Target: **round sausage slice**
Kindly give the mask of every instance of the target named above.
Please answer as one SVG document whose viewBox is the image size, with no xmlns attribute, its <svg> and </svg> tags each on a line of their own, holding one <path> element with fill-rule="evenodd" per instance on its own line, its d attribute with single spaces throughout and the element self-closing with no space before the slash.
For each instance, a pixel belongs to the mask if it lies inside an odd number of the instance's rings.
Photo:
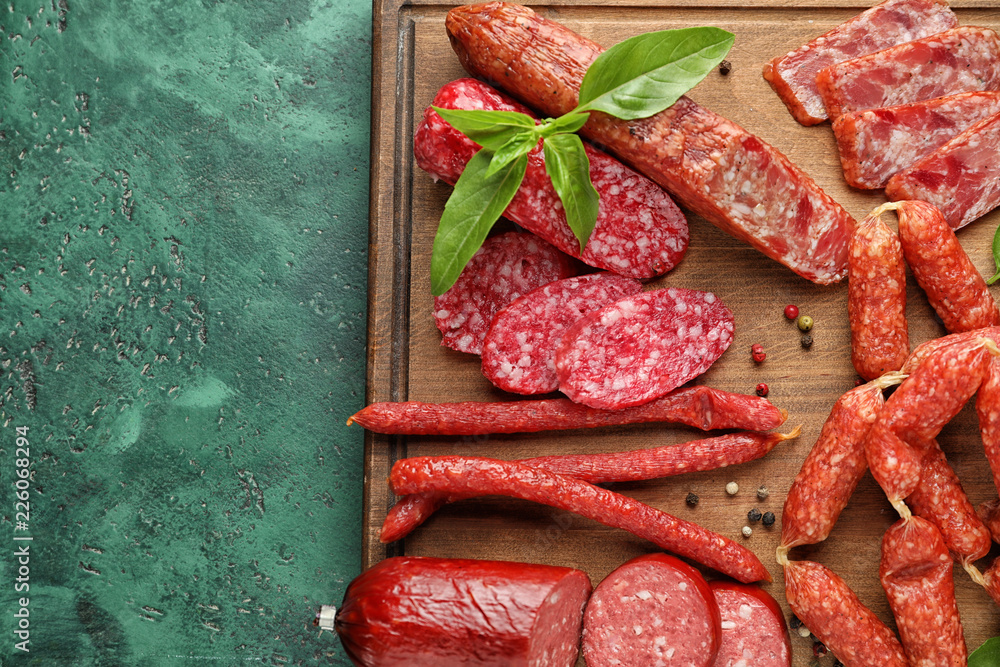
<svg viewBox="0 0 1000 667">
<path fill-rule="evenodd" d="M 713 581 L 709 584 L 719 608 L 721 619 L 721 646 L 713 667 L 791 667 L 791 646 L 783 613 L 774 598 L 757 586 L 724 581 Z"/>
<path fill-rule="evenodd" d="M 353 663 L 366 667 L 573 667 L 577 658 L 583 609 L 592 587 L 585 572 L 565 567 L 508 562 L 416 557 L 397 557 L 384 560 L 352 581 L 332 623 Z M 322 608 L 318 624 L 326 630 L 329 607 Z"/>
<path fill-rule="evenodd" d="M 584 614 L 583 653 L 588 667 L 618 666 L 623 667 L 711 667 L 716 657 L 720 643 L 720 615 L 714 596 L 702 576 L 696 569 L 674 557 L 664 554 L 650 554 L 629 561 L 612 572 L 596 588 Z"/>
<path fill-rule="evenodd" d="M 484 375 L 495 385 L 505 391 L 522 394 L 536 394 L 552 392 L 559 388 L 555 370 L 555 353 L 557 345 L 568 328 L 583 316 L 628 296 L 637 294 L 643 290 L 639 281 L 608 273 L 598 273 L 555 281 L 534 290 L 512 302 L 496 315 L 486 336 L 482 351 L 482 366 Z"/>
<path fill-rule="evenodd" d="M 713 293 L 671 287 L 627 297 L 581 318 L 566 331 L 556 351 L 555 366 L 560 391 L 573 401 L 595 408 L 612 410 L 643 404 L 663 395 L 706 371 L 719 358 L 732 342 L 734 329 L 734 315 Z"/>
</svg>

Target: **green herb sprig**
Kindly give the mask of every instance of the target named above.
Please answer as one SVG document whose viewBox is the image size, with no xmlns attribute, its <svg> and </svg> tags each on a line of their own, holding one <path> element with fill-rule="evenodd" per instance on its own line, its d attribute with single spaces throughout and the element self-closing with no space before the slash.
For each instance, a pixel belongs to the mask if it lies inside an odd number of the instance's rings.
<svg viewBox="0 0 1000 667">
<path fill-rule="evenodd" d="M 714 27 L 695 27 L 642 34 L 624 41 L 605 51 L 590 65 L 581 84 L 578 107 L 563 116 L 536 123 L 532 117 L 516 112 L 442 109 L 434 107 L 446 122 L 483 147 L 468 163 L 444 209 L 434 241 L 431 262 L 432 292 L 436 297 L 449 290 L 516 193 L 526 172 L 527 154 L 542 140 L 546 169 L 566 213 L 568 225 L 579 242 L 582 253 L 596 223 L 600 198 L 589 177 L 589 160 L 577 132 L 589 118 L 589 112 L 599 111 L 624 120 L 642 119 L 664 111 L 698 83 L 723 60 L 735 41 L 734 34 Z"/>
<path fill-rule="evenodd" d="M 1000 664 L 1000 637 L 994 637 L 987 640 L 969 656 L 968 663 L 968 667 L 995 667 Z"/>
<path fill-rule="evenodd" d="M 998 280 L 1000 280 L 1000 228 L 999 226 L 996 232 L 995 232 L 992 244 L 992 251 L 993 257 L 996 267 L 996 273 L 986 281 L 987 285 L 992 285 Z"/>
</svg>

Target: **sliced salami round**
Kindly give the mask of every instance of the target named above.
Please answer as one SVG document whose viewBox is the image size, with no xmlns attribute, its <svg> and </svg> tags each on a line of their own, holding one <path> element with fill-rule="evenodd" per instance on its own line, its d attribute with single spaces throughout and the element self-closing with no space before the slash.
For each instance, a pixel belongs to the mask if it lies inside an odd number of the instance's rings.
<svg viewBox="0 0 1000 667">
<path fill-rule="evenodd" d="M 721 645 L 713 667 L 791 667 L 791 647 L 785 619 L 778 603 L 767 593 L 757 586 L 724 581 L 711 581 L 709 586 L 713 593 L 720 612 L 721 622 Z"/>
<path fill-rule="evenodd" d="M 555 350 L 566 330 L 583 316 L 626 297 L 642 292 L 642 285 L 638 281 L 606 273 L 601 273 L 558 280 L 540 287 L 514 301 L 496 315 L 484 342 L 482 353 L 483 374 L 495 385 L 505 391 L 522 394 L 535 394 L 551 392 L 559 389 L 555 369 Z"/>
<path fill-rule="evenodd" d="M 584 614 L 583 654 L 588 667 L 640 667 L 663 666 L 706 667 L 712 666 L 720 646 L 720 615 L 714 596 L 698 570 L 667 554 L 649 554 L 629 561 L 612 572 L 595 589 Z"/>
<path fill-rule="evenodd" d="M 732 343 L 734 328 L 733 314 L 714 294 L 681 288 L 667 288 L 628 297 L 583 317 L 566 331 L 557 349 L 555 364 L 560 390 L 575 402 L 602 409 L 617 409 L 642 404 L 661 396 L 706 371 Z"/>
<path fill-rule="evenodd" d="M 443 336 L 442 345 L 461 352 L 480 354 L 485 337 L 495 315 L 518 297 L 552 281 L 570 277 L 577 273 L 575 261 L 548 243 L 529 233 L 513 231 L 489 238 L 471 259 L 453 286 L 444 294 L 434 299 L 434 315 L 437 326 Z"/>
</svg>

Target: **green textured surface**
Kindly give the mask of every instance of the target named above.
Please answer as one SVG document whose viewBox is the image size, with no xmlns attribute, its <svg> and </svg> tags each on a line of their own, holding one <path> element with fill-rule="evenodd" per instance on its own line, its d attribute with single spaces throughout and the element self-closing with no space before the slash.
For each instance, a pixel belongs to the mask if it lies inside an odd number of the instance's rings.
<svg viewBox="0 0 1000 667">
<path fill-rule="evenodd" d="M 318 604 L 338 601 L 360 565 L 362 432 L 345 428 L 344 418 L 363 404 L 365 327 L 371 6 L 363 0 L 216 3 L 187 1 L 14 0 L 0 7 L 0 421 L 0 555 L 0 654 L 3 664 L 144 665 L 249 662 L 272 664 L 345 663 L 337 640 L 319 636 L 309 623 Z M 31 478 L 29 529 L 15 529 L 15 427 L 29 427 Z M 17 598 L 30 597 L 30 655 L 14 649 Z M 30 543 L 30 593 L 17 593 L 14 550 Z"/>
</svg>

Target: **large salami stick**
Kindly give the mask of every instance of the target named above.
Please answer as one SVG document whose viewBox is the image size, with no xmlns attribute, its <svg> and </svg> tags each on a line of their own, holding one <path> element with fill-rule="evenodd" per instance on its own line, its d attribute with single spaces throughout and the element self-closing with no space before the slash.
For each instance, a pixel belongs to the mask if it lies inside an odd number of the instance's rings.
<svg viewBox="0 0 1000 667">
<path fill-rule="evenodd" d="M 323 629 L 335 629 L 353 663 L 370 667 L 434 667 L 504 665 L 560 667 L 576 663 L 584 608 L 592 587 L 585 572 L 565 567 L 485 560 L 397 557 L 385 559 L 350 582 L 340 609 L 324 606 L 316 623 Z"/>
<path fill-rule="evenodd" d="M 790 561 L 778 558 L 784 567 L 786 598 L 793 612 L 818 639 L 823 642 L 846 667 L 909 667 L 902 647 L 891 630 L 869 609 L 860 602 L 856 595 L 842 579 L 832 571 L 818 563 L 807 561 Z"/>
<path fill-rule="evenodd" d="M 678 555 L 694 560 L 745 583 L 771 579 L 771 575 L 752 552 L 724 537 L 695 524 L 685 521 L 635 500 L 570 477 L 555 474 L 519 463 L 472 457 L 419 457 L 399 461 L 392 467 L 390 483 L 394 492 L 399 495 L 418 493 L 500 495 L 529 500 L 575 513 L 609 526 L 623 529 Z"/>
<path fill-rule="evenodd" d="M 783 56 L 775 58 L 764 67 L 763 75 L 788 108 L 795 119 L 803 125 L 815 125 L 827 119 L 827 113 L 816 83 L 816 75 L 821 69 L 837 63 L 948 29 L 957 25 L 957 19 L 944 0 L 886 0 Z"/>
<path fill-rule="evenodd" d="M 789 434 L 771 433 L 736 433 L 674 445 L 619 453 L 551 456 L 523 459 L 517 462 L 592 483 L 604 483 L 656 479 L 691 472 L 712 470 L 761 458 L 780 442 L 797 437 L 801 431 L 799 426 Z M 387 543 L 400 539 L 421 524 L 444 504 L 473 496 L 443 496 L 436 494 L 412 494 L 403 497 L 391 508 L 384 521 L 380 539 Z"/>
<path fill-rule="evenodd" d="M 674 194 L 683 205 L 806 278 L 822 285 L 839 281 L 846 273 L 848 239 L 855 220 L 783 154 L 733 123 L 682 96 L 671 108 L 650 118 L 633 121 L 620 120 L 595 112 L 581 132 Z M 570 111 L 577 105 L 579 87 L 588 66 L 604 50 L 601 46 L 517 4 L 497 2 L 454 8 L 448 14 L 446 25 L 452 45 L 466 70 L 495 83 L 526 104 L 554 117 Z"/>
<path fill-rule="evenodd" d="M 907 519 L 901 519 L 888 529 L 883 538 L 879 577 L 896 621 L 910 667 L 966 667 L 968 659 L 962 626 L 956 602 L 952 574 L 952 565 L 945 542 L 940 533 L 930 522 L 914 516 Z"/>
<path fill-rule="evenodd" d="M 437 404 L 418 402 L 385 402 L 371 404 L 348 419 L 346 424 L 356 423 L 376 433 L 420 435 L 475 435 L 592 428 L 652 422 L 666 422 L 679 423 L 703 430 L 736 429 L 765 431 L 780 426 L 785 420 L 787 414 L 763 398 L 727 392 L 702 386 L 678 389 L 646 404 L 616 411 L 594 409 L 563 399 L 526 400 L 513 402 L 466 402 Z"/>
<path fill-rule="evenodd" d="M 815 444 L 804 462 L 788 493 L 782 513 L 781 553 L 799 545 L 816 543 L 825 540 L 867 469 L 864 447 L 864 440 L 884 403 L 883 389 L 898 383 L 905 377 L 894 373 L 850 390 L 836 400 Z"/>
<path fill-rule="evenodd" d="M 851 359 L 856 372 L 866 380 L 872 380 L 887 372 L 898 370 L 905 361 L 909 351 L 909 339 L 905 313 L 906 299 L 905 265 L 899 237 L 881 220 L 880 215 L 889 204 L 875 209 L 861 222 L 852 235 L 849 252 L 848 311 L 851 334 Z"/>
<path fill-rule="evenodd" d="M 1000 312 L 983 278 L 957 239 L 955 233 L 935 206 L 923 201 L 898 201 L 879 208 L 895 208 L 899 217 L 899 237 L 904 256 L 917 282 L 925 292 L 931 305 L 949 332 L 958 333 L 1000 324 Z"/>
</svg>

